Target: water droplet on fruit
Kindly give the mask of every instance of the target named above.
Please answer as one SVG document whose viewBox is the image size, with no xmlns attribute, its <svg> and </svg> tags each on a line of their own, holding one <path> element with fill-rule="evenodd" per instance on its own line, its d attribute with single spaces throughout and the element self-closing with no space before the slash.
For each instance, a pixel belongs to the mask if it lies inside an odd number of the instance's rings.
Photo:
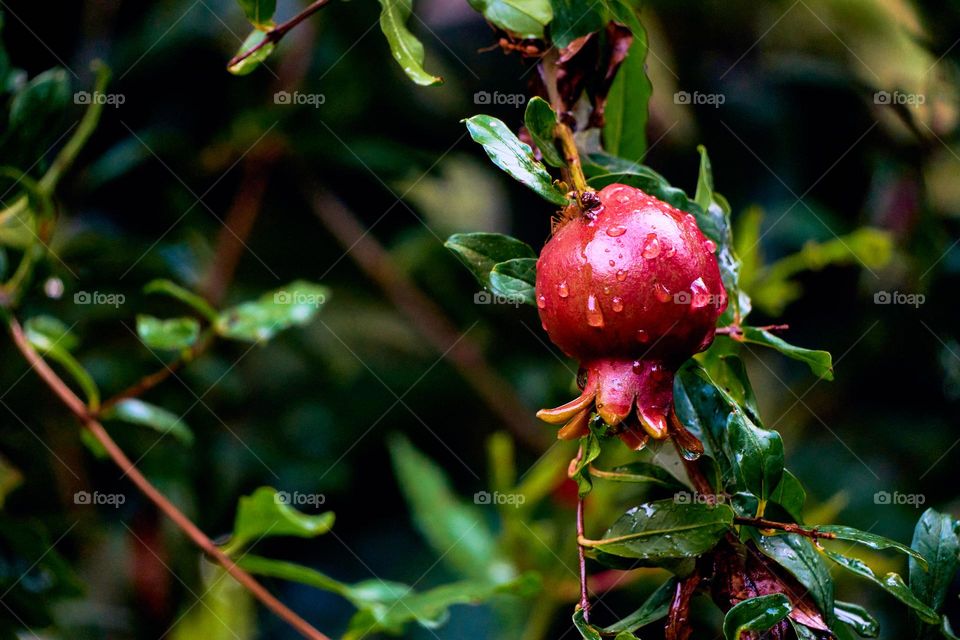
<svg viewBox="0 0 960 640">
<path fill-rule="evenodd" d="M 587 299 L 586 308 L 587 322 L 590 327 L 600 328 L 604 326 L 604 319 L 600 308 L 594 295 L 590 294 Z"/>
<path fill-rule="evenodd" d="M 710 253 L 714 253 L 716 251 L 717 247 L 716 243 L 709 239 L 707 239 L 704 244 L 705 249 Z"/>
<path fill-rule="evenodd" d="M 636 332 L 637 340 L 642 343 L 649 343 L 650 337 L 647 331 L 641 329 Z"/>
<path fill-rule="evenodd" d="M 562 298 L 567 298 L 569 295 L 569 289 L 567 283 L 564 281 L 557 285 L 558 295 Z"/>
<path fill-rule="evenodd" d="M 676 254 L 676 248 L 672 244 L 664 242 L 664 251 L 663 256 L 666 258 L 670 258 Z"/>
<path fill-rule="evenodd" d="M 541 294 L 537 298 L 537 307 L 541 309 L 545 308 L 546 306 L 546 300 L 545 296 Z"/>
<path fill-rule="evenodd" d="M 661 248 L 659 238 L 653 233 L 648 234 L 641 252 L 642 256 L 647 259 L 651 259 L 655 258 L 660 254 Z"/>
<path fill-rule="evenodd" d="M 695 224 L 696 220 L 694 215 L 689 213 L 684 216 L 685 220 L 688 224 Z"/>
<path fill-rule="evenodd" d="M 614 312 L 621 312 L 624 307 L 622 299 L 619 297 L 614 297 L 611 302 L 612 304 L 612 308 Z"/>
<path fill-rule="evenodd" d="M 657 299 L 661 302 L 669 302 L 672 296 L 669 290 L 661 283 L 657 283 L 654 288 L 655 295 Z"/>
<path fill-rule="evenodd" d="M 612 289 L 608 286 L 604 286 L 603 290 L 604 294 L 609 294 L 611 290 Z"/>
<path fill-rule="evenodd" d="M 611 267 L 615 267 L 616 265 L 616 264 L 615 260 L 611 260 L 613 259 L 609 260 L 609 264 Z"/>
<path fill-rule="evenodd" d="M 616 198 L 618 202 L 623 203 L 625 203 L 629 201 L 629 196 L 619 196 Z"/>
<path fill-rule="evenodd" d="M 711 300 L 711 297 L 707 288 L 702 278 L 698 278 L 691 283 L 690 287 L 692 295 L 691 300 L 691 307 L 695 309 L 703 308 L 709 304 Z"/>
<path fill-rule="evenodd" d="M 618 237 L 624 235 L 628 229 L 624 226 L 620 225 L 615 225 L 610 227 L 606 229 L 606 234 L 611 237 Z"/>
<path fill-rule="evenodd" d="M 625 271 L 621 269 L 616 272 L 616 277 L 617 281 L 622 282 L 626 279 L 626 273 Z"/>
</svg>

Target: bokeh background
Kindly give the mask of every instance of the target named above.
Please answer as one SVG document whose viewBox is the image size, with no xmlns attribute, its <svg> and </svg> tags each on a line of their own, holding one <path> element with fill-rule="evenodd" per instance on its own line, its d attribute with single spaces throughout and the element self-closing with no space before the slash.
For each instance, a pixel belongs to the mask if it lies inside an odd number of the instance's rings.
<svg viewBox="0 0 960 640">
<path fill-rule="evenodd" d="M 105 391 L 116 391 L 161 365 L 131 332 L 136 312 L 170 313 L 172 304 L 142 294 L 144 283 L 163 276 L 238 303 L 297 278 L 322 282 L 333 292 L 317 321 L 260 347 L 220 344 L 147 397 L 183 416 L 197 437 L 192 447 L 120 424 L 111 430 L 148 475 L 212 536 L 229 533 L 238 497 L 262 485 L 320 495 L 338 517 L 333 534 L 306 541 L 265 541 L 256 552 L 308 564 L 349 582 L 380 576 L 425 588 L 463 577 L 483 561 L 483 548 L 445 554 L 420 533 L 445 512 L 414 514 L 401 489 L 389 453 L 390 438 L 401 433 L 448 474 L 452 487 L 500 540 L 498 554 L 543 573 L 546 595 L 454 609 L 448 624 L 434 630 L 408 626 L 409 638 L 571 638 L 573 493 L 562 477 L 570 446 L 553 446 L 552 429 L 534 422 L 533 411 L 568 397 L 575 367 L 548 345 L 533 309 L 473 302 L 478 286 L 441 243 L 452 232 L 486 230 L 510 233 L 539 248 L 550 232 L 551 207 L 495 169 L 466 135 L 461 119 L 483 111 L 519 128 L 529 78 L 531 61 L 494 49 L 495 34 L 465 2 L 420 0 L 412 26 L 427 48 L 427 68 L 446 78 L 442 87 L 416 88 L 393 61 L 377 24 L 377 2 L 335 2 L 290 34 L 263 69 L 234 78 L 224 68 L 249 26 L 230 0 L 191 0 L 144 3 L 86 1 L 66 3 L 3 2 L 3 38 L 12 63 L 33 75 L 57 65 L 67 69 L 75 90 L 90 89 L 89 62 L 100 57 L 114 70 L 109 92 L 124 96 L 123 105 L 106 107 L 100 127 L 58 194 L 63 220 L 52 246 L 67 266 L 53 260 L 40 274 L 65 284 L 59 300 L 43 293 L 43 277 L 25 301 L 26 313 L 58 315 L 83 339 L 78 355 Z M 957 292 L 960 281 L 960 140 L 957 135 L 960 4 L 896 0 L 789 0 L 781 2 L 645 3 L 642 14 L 652 45 L 647 69 L 654 85 L 646 163 L 689 192 L 696 186 L 699 143 L 710 149 L 717 189 L 730 200 L 757 307 L 752 324 L 788 323 L 790 342 L 833 352 L 837 380 L 817 382 L 804 366 L 771 353 L 752 353 L 747 363 L 766 423 L 784 434 L 788 467 L 808 486 L 807 521 L 845 523 L 908 542 L 923 507 L 958 514 L 960 359 Z M 77 426 L 6 341 L 2 344 L 0 452 L 23 482 L 6 496 L 2 517 L 9 536 L 46 536 L 84 584 L 82 594 L 63 597 L 40 576 L 17 606 L 48 609 L 57 624 L 43 638 L 296 637 L 281 622 L 261 611 L 252 622 L 245 595 L 231 592 L 216 621 L 194 603 L 205 590 L 200 557 L 114 469 L 83 448 Z M 473 501 L 474 493 L 509 483 L 509 471 L 490 465 L 489 439 L 500 432 L 494 455 L 503 465 L 513 442 L 518 477 L 538 462 L 540 494 L 522 510 L 523 521 Z M 272 590 L 319 628 L 335 635 L 353 611 L 341 598 L 306 587 L 268 580 Z M 838 575 L 840 598 L 866 604 L 881 619 L 887 639 L 909 633 L 905 609 L 877 590 Z M 217 292 L 209 272 L 224 224 L 254 221 L 229 289 Z M 662 576 L 652 569 L 603 598 L 613 612 L 628 613 Z M 590 508 L 595 530 L 643 494 L 606 491 Z M 74 492 L 95 489 L 127 495 L 122 507 L 75 505 Z M 122 292 L 127 301 L 119 307 L 74 305 L 75 291 Z M 316 96 L 315 104 L 277 104 L 278 90 Z M 9 585 L 30 561 L 7 559 L 1 573 Z M 722 96 L 722 104 L 683 104 L 680 93 Z M 902 571 L 901 558 L 868 556 L 875 567 Z M 503 96 L 501 104 L 477 104 L 477 92 Z M 299 5 L 280 0 L 280 17 L 295 14 Z M 948 611 L 959 626 L 955 584 Z M 81 116 L 78 105 L 62 125 L 63 132 Z"/>
</svg>

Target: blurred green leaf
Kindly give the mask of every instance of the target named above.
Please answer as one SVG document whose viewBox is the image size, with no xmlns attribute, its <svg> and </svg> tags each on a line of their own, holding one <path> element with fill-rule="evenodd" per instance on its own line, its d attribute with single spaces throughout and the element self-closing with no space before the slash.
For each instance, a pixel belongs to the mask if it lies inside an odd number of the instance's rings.
<svg viewBox="0 0 960 640">
<path fill-rule="evenodd" d="M 255 69 L 275 51 L 275 44 L 271 42 L 263 43 L 267 39 L 266 32 L 255 28 L 247 36 L 235 54 L 234 58 L 243 57 L 239 62 L 229 65 L 228 70 L 232 75 L 242 76 L 250 74 Z"/>
<path fill-rule="evenodd" d="M 218 334 L 227 338 L 251 342 L 257 342 L 271 339 L 278 333 L 286 329 L 307 324 L 318 312 L 325 303 L 329 293 L 327 288 L 313 283 L 298 280 L 278 289 L 268 292 L 255 301 L 248 302 L 223 310 L 217 318 L 214 327 Z"/>
<path fill-rule="evenodd" d="M 196 319 L 189 317 L 166 319 L 162 320 L 148 315 L 138 315 L 136 319 L 137 325 L 137 332 L 141 340 L 151 349 L 168 350 L 180 350 L 188 348 L 195 344 L 200 332 L 200 325 Z"/>
<path fill-rule="evenodd" d="M 173 436 L 184 444 L 189 445 L 193 443 L 193 433 L 185 423 L 174 413 L 136 398 L 128 398 L 117 403 L 104 413 L 104 418 L 116 420 L 138 425 L 149 427 L 163 434 L 169 434 Z"/>
<path fill-rule="evenodd" d="M 525 125 L 533 141 L 541 153 L 545 162 L 555 167 L 566 167 L 566 162 L 556 146 L 555 139 L 555 130 L 557 123 L 557 117 L 555 112 L 545 100 L 537 96 L 531 99 L 526 108 L 524 118 Z"/>
<path fill-rule="evenodd" d="M 610 470 L 591 469 L 590 472 L 593 477 L 616 482 L 653 484 L 672 490 L 685 490 L 687 487 L 668 471 L 662 467 L 652 463 L 644 462 L 637 462 L 616 467 Z"/>
<path fill-rule="evenodd" d="M 488 115 L 476 115 L 464 121 L 473 140 L 481 144 L 493 163 L 514 178 L 546 199 L 558 205 L 567 205 L 567 196 L 554 185 L 553 179 L 544 166 L 534 158 L 531 147 L 520 141 L 512 131 L 500 120 Z"/>
<path fill-rule="evenodd" d="M 741 601 L 732 607 L 725 615 L 723 625 L 723 630 L 726 640 L 740 640 L 744 633 L 766 631 L 788 616 L 793 608 L 788 597 L 780 592 L 756 597 Z"/>
<path fill-rule="evenodd" d="M 625 59 L 618 70 L 609 91 L 604 112 L 603 141 L 604 149 L 615 156 L 639 163 L 644 157 L 647 149 L 647 139 L 648 105 L 652 91 L 652 85 L 646 72 L 647 43 L 645 29 L 640 34 L 636 34 Z"/>
<path fill-rule="evenodd" d="M 57 67 L 40 73 L 15 95 L 10 105 L 8 135 L 11 139 L 8 148 L 18 155 L 28 156 L 32 153 L 40 153 L 46 150 L 55 139 L 62 134 L 60 126 L 72 97 L 69 78 L 66 69 Z M 30 156 L 28 164 L 33 162 L 36 158 Z M 7 157 L 4 162 L 8 163 L 12 160 Z"/>
<path fill-rule="evenodd" d="M 23 476 L 20 471 L 7 460 L 4 456 L 0 455 L 0 509 L 2 509 L 8 495 L 19 486 L 22 484 Z"/>
<path fill-rule="evenodd" d="M 276 9 L 276 0 L 237 0 L 248 20 L 256 27 L 263 30 L 268 29 L 274 24 L 272 19 Z"/>
<path fill-rule="evenodd" d="M 467 0 L 473 9 L 481 13 L 492 24 L 521 38 L 541 38 L 544 34 L 544 28 L 553 20 L 553 11 L 549 0 Z"/>
<path fill-rule="evenodd" d="M 528 245 L 517 239 L 501 234 L 480 232 L 476 233 L 453 234 L 447 240 L 444 246 L 460 258 L 484 287 L 491 287 L 491 273 L 496 265 L 518 259 L 536 259 L 536 254 Z"/>
<path fill-rule="evenodd" d="M 444 471 L 434 462 L 419 451 L 403 436 L 395 436 L 390 439 L 389 446 L 400 488 L 410 507 L 415 522 L 427 541 L 440 556 L 462 575 L 495 582 L 501 582 L 514 579 L 517 573 L 511 562 L 504 556 L 478 508 L 467 504 L 456 496 Z"/>
<path fill-rule="evenodd" d="M 303 538 L 310 538 L 327 533 L 332 528 L 335 518 L 333 512 L 326 512 L 316 515 L 304 514 L 292 506 L 291 494 L 277 491 L 271 487 L 260 487 L 250 495 L 241 497 L 239 501 L 232 535 L 225 548 L 225 553 L 232 554 L 242 551 L 250 543 L 265 537 L 288 536 Z"/>
<path fill-rule="evenodd" d="M 555 48 L 564 49 L 573 41 L 581 37 L 604 29 L 608 20 L 604 4 L 600 2 L 585 4 L 576 0 L 550 0 L 554 17 L 550 25 L 549 39 Z"/>
<path fill-rule="evenodd" d="M 443 78 L 429 74 L 423 67 L 425 55 L 423 44 L 411 33 L 406 24 L 412 13 L 412 0 L 379 0 L 381 5 L 380 26 L 387 40 L 394 58 L 410 79 L 418 85 L 427 86 L 443 83 Z"/>
<path fill-rule="evenodd" d="M 875 638 L 879 636 L 880 626 L 876 619 L 865 609 L 856 604 L 840 601 L 836 601 L 834 611 L 838 620 L 853 627 L 861 637 Z"/>
<path fill-rule="evenodd" d="M 509 300 L 534 305 L 535 301 L 536 258 L 518 258 L 496 264 L 490 272 L 490 288 L 493 293 L 505 297 Z"/>
<path fill-rule="evenodd" d="M 838 539 L 859 543 L 876 550 L 894 549 L 907 555 L 919 563 L 924 570 L 928 569 L 926 559 L 918 552 L 906 545 L 880 535 L 841 525 L 819 525 L 818 530 L 825 533 L 832 533 Z"/>
<path fill-rule="evenodd" d="M 78 384 L 86 397 L 88 405 L 95 410 L 100 407 L 100 395 L 98 387 L 92 377 L 86 370 L 70 353 L 67 347 L 76 345 L 76 341 L 62 323 L 54 318 L 41 316 L 27 320 L 24 325 L 24 332 L 32 347 L 42 355 L 48 357 L 61 365 Z"/>
<path fill-rule="evenodd" d="M 879 586 L 899 600 L 914 610 L 923 621 L 932 624 L 937 624 L 941 621 L 939 615 L 915 596 L 906 585 L 899 574 L 891 572 L 880 578 L 864 563 L 860 559 L 850 558 L 829 550 L 824 550 L 825 555 L 840 566 L 852 573 L 868 580 Z"/>
<path fill-rule="evenodd" d="M 781 534 L 769 536 L 755 532 L 753 536 L 758 548 L 767 556 L 789 571 L 808 591 L 820 611 L 828 615 L 834 608 L 834 582 L 827 565 L 809 539 L 797 534 Z"/>
<path fill-rule="evenodd" d="M 914 594 L 923 602 L 939 613 L 942 610 L 947 591 L 955 576 L 960 565 L 960 543 L 952 517 L 948 514 L 938 512 L 933 509 L 928 509 L 922 514 L 915 528 L 911 547 L 925 558 L 927 565 L 926 569 L 912 557 L 909 562 L 909 585 Z"/>
<path fill-rule="evenodd" d="M 815 375 L 826 380 L 833 380 L 832 357 L 829 352 L 820 350 L 812 350 L 794 346 L 768 331 L 752 327 L 742 327 L 742 334 L 739 338 L 744 342 L 766 346 L 774 349 L 788 357 L 806 363 Z"/>
<path fill-rule="evenodd" d="M 679 503 L 673 500 L 663 500 L 642 504 L 629 510 L 608 529 L 601 540 L 593 541 L 589 546 L 602 552 L 623 557 L 650 560 L 656 560 L 697 556 L 710 550 L 732 526 L 734 513 L 730 507 L 724 504 Z"/>
<path fill-rule="evenodd" d="M 169 280 L 163 279 L 156 279 L 144 286 L 144 292 L 150 294 L 160 294 L 169 296 L 181 301 L 195 310 L 201 315 L 212 322 L 216 322 L 218 318 L 218 312 L 202 297 Z"/>
<path fill-rule="evenodd" d="M 667 616 L 678 582 L 676 578 L 670 578 L 654 591 L 644 602 L 641 607 L 621 620 L 600 630 L 605 633 L 633 632 L 642 627 L 662 619 Z"/>
<path fill-rule="evenodd" d="M 226 574 L 225 569 L 217 567 L 205 567 L 204 586 L 197 602 L 200 606 L 192 606 L 184 613 L 170 633 L 171 640 L 252 640 L 257 637 L 256 614 L 255 602 L 252 595 L 241 585 Z"/>
</svg>

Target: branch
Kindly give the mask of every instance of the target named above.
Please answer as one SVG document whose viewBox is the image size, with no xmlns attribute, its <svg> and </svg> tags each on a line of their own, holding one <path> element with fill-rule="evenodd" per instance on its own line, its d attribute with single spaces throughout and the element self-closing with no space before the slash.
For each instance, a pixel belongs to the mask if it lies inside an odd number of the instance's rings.
<svg viewBox="0 0 960 640">
<path fill-rule="evenodd" d="M 146 478 L 113 440 L 99 421 L 89 413 L 85 404 L 32 348 L 17 319 L 10 314 L 9 329 L 14 343 L 32 368 L 103 447 L 114 462 L 148 499 L 152 502 L 205 554 L 222 567 L 265 606 L 309 640 L 331 640 L 326 635 L 316 629 L 281 602 L 216 546 L 209 537 L 205 534 Z"/>
<path fill-rule="evenodd" d="M 724 327 L 716 328 L 715 333 L 718 335 L 727 335 L 735 339 L 743 333 L 742 328 L 736 324 L 735 324 Z M 755 328 L 764 331 L 773 331 L 777 332 L 781 331 L 785 331 L 789 329 L 789 324 L 775 324 Z"/>
<path fill-rule="evenodd" d="M 289 20 L 276 26 L 265 32 L 265 36 L 263 40 L 249 50 L 232 58 L 227 64 L 227 68 L 231 68 L 245 60 L 258 51 L 269 44 L 274 45 L 280 41 L 286 34 L 300 23 L 328 4 L 331 0 L 317 0 L 307 6 L 304 10 Z"/>
<path fill-rule="evenodd" d="M 584 622 L 589 622 L 590 606 L 588 588 L 588 577 L 586 567 L 585 546 L 579 541 L 585 538 L 584 513 L 584 496 L 580 494 L 578 489 L 578 495 L 576 517 L 576 523 L 578 543 L 578 556 L 579 572 L 580 594 L 580 607 L 584 613 Z M 571 464 L 571 467 L 579 461 L 584 455 L 584 447 L 582 439 L 577 456 Z"/>
<path fill-rule="evenodd" d="M 772 529 L 801 535 L 815 540 L 820 539 L 835 539 L 836 535 L 832 533 L 818 531 L 816 527 L 812 528 L 807 528 L 794 523 L 783 523 L 762 518 L 735 516 L 734 520 L 735 524 L 746 525 L 755 527 L 759 529 Z"/>
</svg>

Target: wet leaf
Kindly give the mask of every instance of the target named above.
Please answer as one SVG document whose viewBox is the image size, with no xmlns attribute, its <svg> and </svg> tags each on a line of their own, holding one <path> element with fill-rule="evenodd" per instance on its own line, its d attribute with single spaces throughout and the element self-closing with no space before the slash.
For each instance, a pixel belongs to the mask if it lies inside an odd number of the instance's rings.
<svg viewBox="0 0 960 640">
<path fill-rule="evenodd" d="M 566 162 L 557 148 L 555 141 L 555 130 L 557 123 L 557 117 L 555 112 L 545 100 L 539 97 L 533 97 L 527 105 L 524 117 L 525 125 L 533 141 L 541 153 L 545 162 L 555 167 L 561 167 L 566 166 Z"/>
<path fill-rule="evenodd" d="M 151 349 L 168 350 L 180 350 L 188 348 L 194 345 L 199 335 L 200 329 L 199 323 L 195 318 L 187 317 L 160 320 L 156 317 L 145 315 L 137 315 L 137 332 L 141 340 Z"/>
<path fill-rule="evenodd" d="M 836 601 L 834 611 L 838 620 L 854 628 L 859 635 L 863 637 L 874 638 L 878 637 L 880 628 L 879 624 L 875 618 L 864 608 L 852 603 Z"/>
<path fill-rule="evenodd" d="M 822 525 L 817 528 L 822 532 L 834 534 L 837 539 L 860 543 L 870 548 L 877 550 L 893 549 L 901 552 L 909 556 L 920 564 L 924 570 L 928 569 L 926 560 L 920 553 L 901 543 L 883 536 L 841 525 Z"/>
<path fill-rule="evenodd" d="M 474 233 L 455 234 L 449 237 L 445 243 L 445 247 L 455 253 L 470 270 L 484 287 L 490 287 L 491 272 L 496 265 L 518 259 L 536 259 L 536 254 L 528 245 L 517 239 L 501 234 L 480 232 Z"/>
<path fill-rule="evenodd" d="M 762 501 L 767 501 L 775 488 L 780 482 L 784 468 L 784 452 L 782 438 L 778 432 L 757 427 L 744 413 L 733 411 L 729 417 L 727 427 L 727 447 L 728 457 L 734 462 L 734 469 L 743 487 L 755 495 Z"/>
<path fill-rule="evenodd" d="M 177 414 L 135 398 L 128 398 L 117 403 L 104 413 L 104 418 L 115 420 L 148 427 L 162 434 L 168 434 L 187 445 L 193 444 L 193 433 Z"/>
<path fill-rule="evenodd" d="M 926 570 L 914 557 L 909 560 L 909 585 L 914 594 L 922 601 L 938 612 L 942 610 L 948 589 L 955 576 L 960 565 L 960 542 L 951 516 L 929 508 L 922 515 L 915 528 L 911 547 L 925 558 L 927 565 Z"/>
<path fill-rule="evenodd" d="M 411 33 L 406 24 L 412 14 L 412 0 L 379 0 L 381 5 L 380 26 L 387 40 L 394 58 L 409 78 L 418 85 L 429 86 L 443 83 L 443 78 L 427 73 L 423 67 L 425 55 L 423 44 Z"/>
<path fill-rule="evenodd" d="M 782 534 L 767 536 L 756 533 L 753 537 L 759 549 L 767 556 L 789 571 L 807 590 L 821 612 L 831 612 L 834 607 L 834 582 L 828 567 L 809 539 L 797 534 Z"/>
<path fill-rule="evenodd" d="M 678 582 L 676 578 L 670 578 L 654 591 L 641 606 L 641 607 L 618 622 L 601 629 L 604 633 L 632 632 L 642 627 L 650 624 L 666 617 Z"/>
<path fill-rule="evenodd" d="M 760 596 L 739 602 L 726 613 L 723 624 L 723 629 L 726 640 L 740 640 L 743 634 L 752 631 L 766 631 L 788 616 L 792 609 L 791 601 L 784 595 L 780 593 Z"/>
<path fill-rule="evenodd" d="M 512 131 L 500 120 L 486 115 L 477 115 L 465 120 L 469 132 L 474 141 L 482 145 L 493 163 L 514 178 L 546 199 L 558 205 L 567 205 L 567 196 L 555 186 L 552 177 L 543 165 L 535 159 L 531 147 L 520 141 Z"/>
<path fill-rule="evenodd" d="M 752 327 L 742 327 L 742 335 L 740 339 L 744 342 L 762 345 L 776 350 L 788 357 L 806 363 L 815 375 L 826 380 L 833 380 L 832 357 L 828 351 L 806 349 L 792 345 L 781 338 L 768 331 Z"/>
<path fill-rule="evenodd" d="M 278 289 L 268 292 L 255 301 L 247 302 L 220 312 L 213 327 L 219 335 L 227 338 L 251 342 L 258 342 L 271 339 L 278 333 L 291 327 L 304 325 L 311 321 L 325 303 L 329 294 L 328 288 L 313 283 L 298 280 Z"/>
<path fill-rule="evenodd" d="M 490 288 L 493 293 L 505 297 L 510 300 L 526 304 L 535 305 L 536 258 L 518 258 L 496 264 L 490 272 Z"/>
<path fill-rule="evenodd" d="M 806 494 L 804 488 L 798 479 L 788 470 L 784 469 L 783 475 L 779 483 L 776 488 L 770 496 L 770 500 L 780 505 L 797 522 L 802 522 L 802 513 L 804 504 L 806 500 Z"/>
</svg>

